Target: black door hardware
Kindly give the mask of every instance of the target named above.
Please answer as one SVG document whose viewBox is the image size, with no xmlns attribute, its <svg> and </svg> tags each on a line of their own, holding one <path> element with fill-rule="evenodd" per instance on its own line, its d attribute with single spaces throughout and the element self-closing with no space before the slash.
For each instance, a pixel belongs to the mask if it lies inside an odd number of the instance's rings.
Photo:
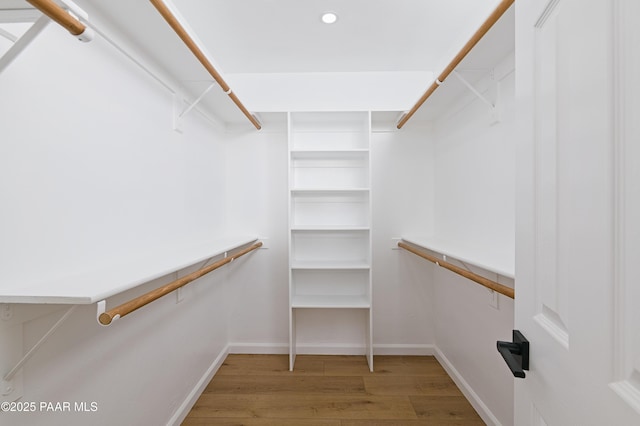
<svg viewBox="0 0 640 426">
<path fill-rule="evenodd" d="M 529 370 L 529 342 L 522 334 L 519 330 L 513 330 L 512 338 L 513 342 L 509 342 L 497 341 L 497 349 L 500 353 L 515 377 L 521 378 L 525 378 L 525 374 L 524 370 Z"/>
</svg>

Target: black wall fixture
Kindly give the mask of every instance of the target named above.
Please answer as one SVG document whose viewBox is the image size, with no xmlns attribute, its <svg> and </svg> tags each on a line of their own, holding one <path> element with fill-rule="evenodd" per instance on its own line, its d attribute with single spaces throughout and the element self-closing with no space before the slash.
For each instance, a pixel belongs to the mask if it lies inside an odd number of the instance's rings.
<svg viewBox="0 0 640 426">
<path fill-rule="evenodd" d="M 511 371 L 515 377 L 522 378 L 526 377 L 524 370 L 529 370 L 529 342 L 522 334 L 519 330 L 513 330 L 512 335 L 513 342 L 509 342 L 497 341 L 497 350 L 502 356 Z"/>
</svg>

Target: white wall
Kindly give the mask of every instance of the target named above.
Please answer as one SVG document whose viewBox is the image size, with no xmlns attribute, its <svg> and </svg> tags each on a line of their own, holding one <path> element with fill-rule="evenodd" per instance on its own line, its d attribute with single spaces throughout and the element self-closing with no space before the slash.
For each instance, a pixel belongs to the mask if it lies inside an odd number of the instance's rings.
<svg viewBox="0 0 640 426">
<path fill-rule="evenodd" d="M 233 306 L 229 324 L 229 339 L 232 351 L 253 353 L 278 351 L 288 353 L 288 259 L 287 236 L 288 222 L 287 205 L 288 189 L 286 116 L 282 114 L 274 123 L 266 122 L 262 131 L 233 131 L 228 135 L 227 154 L 227 202 L 229 218 L 229 228 L 251 233 L 264 238 L 268 249 L 261 251 L 259 258 L 252 259 L 252 266 L 241 270 L 231 283 L 232 299 L 229 303 Z M 250 287 L 246 284 L 256 282 Z"/>
<path fill-rule="evenodd" d="M 227 76 L 230 84 L 251 110 L 266 112 L 297 111 L 408 111 L 416 100 L 416 95 L 425 90 L 425 83 L 433 80 L 433 73 L 424 71 L 394 72 L 342 72 L 288 73 L 248 73 L 244 74 L 232 73 Z"/>
<path fill-rule="evenodd" d="M 171 130 L 172 101 L 168 92 L 98 38 L 83 45 L 56 25 L 51 25 L 0 76 L 0 284 L 16 280 L 38 282 L 118 263 L 159 250 L 213 238 L 225 231 L 226 203 L 225 139 L 195 114 L 186 118 L 183 136 Z M 94 413 L 1 413 L 3 425 L 165 424 L 228 344 L 226 325 L 228 304 L 227 274 L 234 276 L 247 260 L 241 260 L 186 287 L 183 301 L 177 305 L 172 294 L 105 328 L 96 325 L 95 305 L 80 307 L 24 368 L 24 401 L 96 401 L 98 410 Z M 24 323 L 24 349 L 31 347 L 60 316 L 62 307 L 15 306 L 15 318 L 23 314 L 32 318 Z M 173 278 L 173 274 L 108 300 L 108 306 L 113 306 Z"/>
<path fill-rule="evenodd" d="M 492 125 L 488 107 L 469 93 L 453 107 L 451 112 L 435 123 L 436 155 L 436 214 L 437 234 L 453 242 L 463 242 L 468 245 L 491 248 L 502 253 L 515 251 L 515 228 L 514 205 L 515 191 L 514 134 L 513 126 L 514 116 L 514 73 L 510 73 L 500 82 L 501 102 L 499 108 L 501 112 L 501 122 Z M 506 62 L 513 62 L 511 55 Z M 477 86 L 483 86 L 482 79 Z"/>
<path fill-rule="evenodd" d="M 230 350 L 237 352 L 288 352 L 288 341 L 287 154 L 286 124 L 284 114 L 279 121 L 267 122 L 262 131 L 232 131 L 228 136 L 227 153 L 229 229 L 243 230 L 267 238 L 268 249 L 252 260 L 252 267 L 240 270 L 230 284 L 232 295 L 229 329 Z M 430 287 L 424 276 L 417 276 L 416 265 L 410 262 L 408 268 L 398 251 L 391 250 L 393 237 L 397 237 L 409 230 L 420 229 L 430 233 L 433 222 L 432 196 L 428 195 L 433 189 L 433 165 L 424 159 L 433 157 L 433 145 L 420 138 L 423 129 L 411 131 L 374 133 L 372 141 L 373 256 L 374 306 L 374 353 L 416 353 L 432 347 L 434 337 Z M 322 351 L 324 347 L 352 347 L 364 343 L 365 321 L 360 312 L 349 311 L 335 312 L 304 312 L 298 316 L 298 346 Z M 423 198 L 414 197 L 418 190 L 427 195 Z M 248 288 L 247 282 L 257 283 Z"/>
<path fill-rule="evenodd" d="M 400 251 L 395 249 L 392 240 L 408 233 L 429 234 L 433 233 L 434 172 L 434 145 L 428 136 L 431 128 L 415 128 L 396 132 L 377 132 L 373 134 L 372 146 L 373 230 L 373 253 L 374 353 L 398 353 L 421 353 L 421 349 L 429 348 L 426 352 L 430 351 L 434 342 L 433 289 L 429 275 L 424 273 L 421 263 L 407 257 Z"/>
<path fill-rule="evenodd" d="M 470 94 L 459 101 L 454 108 L 435 124 L 435 234 L 439 239 L 477 249 L 482 256 L 487 251 L 498 257 L 509 257 L 513 262 L 515 237 L 515 205 L 514 92 L 515 80 L 513 71 L 496 75 L 500 81 L 502 121 L 492 126 L 487 106 Z M 434 274 L 435 340 L 440 354 L 449 364 L 451 370 L 475 402 L 477 410 L 485 412 L 484 419 L 490 423 L 513 424 L 513 377 L 496 349 L 496 340 L 510 341 L 513 324 L 513 300 L 499 295 L 499 309 L 490 306 L 491 296 L 488 290 L 441 268 L 430 267 Z M 509 57 L 495 68 L 513 70 L 513 56 Z M 495 280 L 497 275 L 476 269 L 475 271 Z M 499 281 L 512 286 L 514 281 L 500 277 Z M 478 83 L 479 88 L 486 83 L 486 79 Z"/>
</svg>

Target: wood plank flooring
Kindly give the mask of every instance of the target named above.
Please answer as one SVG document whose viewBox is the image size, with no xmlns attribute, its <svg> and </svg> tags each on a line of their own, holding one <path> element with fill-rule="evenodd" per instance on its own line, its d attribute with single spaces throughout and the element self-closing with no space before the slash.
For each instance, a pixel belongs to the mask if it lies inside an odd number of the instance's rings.
<svg viewBox="0 0 640 426">
<path fill-rule="evenodd" d="M 225 426 L 361 426 L 484 425 L 484 423 L 434 357 L 392 356 L 375 356 L 375 373 L 369 372 L 365 357 L 349 356 L 297 356 L 295 372 L 288 372 L 288 355 L 229 355 L 183 423 L 184 426 L 218 425 Z"/>
</svg>

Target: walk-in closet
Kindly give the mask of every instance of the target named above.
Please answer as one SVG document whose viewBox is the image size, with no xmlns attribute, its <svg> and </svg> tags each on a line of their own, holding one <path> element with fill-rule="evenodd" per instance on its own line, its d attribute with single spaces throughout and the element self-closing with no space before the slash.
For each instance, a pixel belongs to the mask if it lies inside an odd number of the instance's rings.
<svg viewBox="0 0 640 426">
<path fill-rule="evenodd" d="M 210 425 L 293 426 L 490 425 L 494 426 L 640 425 L 640 266 L 640 147 L 640 49 L 640 3 L 635 0 L 49 0 L 0 0 L 0 424 L 9 426 L 58 425 Z"/>
</svg>

